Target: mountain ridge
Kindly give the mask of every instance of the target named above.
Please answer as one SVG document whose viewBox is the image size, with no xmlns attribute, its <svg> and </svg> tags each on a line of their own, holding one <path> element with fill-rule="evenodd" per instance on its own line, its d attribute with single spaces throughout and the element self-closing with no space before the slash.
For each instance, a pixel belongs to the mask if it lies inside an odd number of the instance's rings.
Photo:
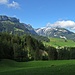
<svg viewBox="0 0 75 75">
<path fill-rule="evenodd" d="M 64 37 L 68 39 L 75 39 L 75 33 L 72 32 L 64 28 L 54 27 L 42 27 L 44 28 L 35 29 L 36 33 L 39 35 L 43 36 L 52 37 L 59 38 Z"/>
<path fill-rule="evenodd" d="M 20 23 L 20 20 L 15 17 L 9 17 L 5 15 L 0 15 L 0 32 L 7 32 L 13 34 L 20 34 L 18 35 L 28 34 L 36 37 L 37 36 L 43 37 L 41 36 L 48 37 L 61 38 L 62 38 L 75 40 L 75 33 L 72 32 L 64 28 L 54 27 L 47 26 L 42 28 L 34 29 L 30 24 Z M 40 38 L 39 37 L 39 39 L 40 39 Z"/>
<path fill-rule="evenodd" d="M 35 30 L 31 27 L 33 26 L 26 25 L 28 24 L 20 23 L 20 20 L 15 17 L 9 17 L 5 15 L 0 15 L 0 24 L 1 28 L 0 26 L 0 31 L 4 32 L 3 31 L 9 32 L 12 31 L 13 35 L 15 31 L 16 33 L 16 31 L 19 32 L 23 32 L 29 34 L 27 33 L 39 35 L 34 31 Z M 14 30 L 11 30 L 12 28 Z M 30 30 L 30 28 L 31 28 L 31 29 Z M 32 31 L 33 31 L 33 32 L 32 33 Z"/>
<path fill-rule="evenodd" d="M 18 19 L 14 17 L 9 17 L 5 15 L 0 15 L 0 21 L 7 21 L 16 22 L 20 22 L 19 19 Z"/>
<path fill-rule="evenodd" d="M 0 16 L 0 32 L 6 32 L 10 34 L 25 35 L 23 34 L 29 35 L 37 39 L 38 40 L 48 41 L 50 40 L 46 37 L 40 36 L 36 33 L 34 29 L 31 25 L 23 23 L 20 23 L 20 20 L 14 17 L 10 17 L 3 15 L 5 16 L 1 15 Z"/>
</svg>

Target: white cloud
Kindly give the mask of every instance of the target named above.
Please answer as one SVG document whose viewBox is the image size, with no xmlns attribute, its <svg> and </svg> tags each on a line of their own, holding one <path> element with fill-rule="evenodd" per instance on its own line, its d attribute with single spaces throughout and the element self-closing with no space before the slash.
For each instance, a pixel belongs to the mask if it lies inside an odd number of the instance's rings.
<svg viewBox="0 0 75 75">
<path fill-rule="evenodd" d="M 10 4 L 9 0 L 0 0 L 0 4 L 6 5 L 7 7 L 14 8 L 19 8 L 20 7 L 19 3 L 18 3 L 14 1 L 13 0 Z"/>
<path fill-rule="evenodd" d="M 19 8 L 19 3 L 18 3 L 14 1 L 13 2 L 8 4 L 8 7 L 17 8 Z"/>
<path fill-rule="evenodd" d="M 64 21 L 66 20 L 61 20 L 63 21 L 56 21 L 54 24 L 48 23 L 47 26 L 56 27 L 68 28 L 72 30 L 74 30 L 75 28 L 75 22 L 70 20 Z"/>
<path fill-rule="evenodd" d="M 0 0 L 0 4 L 6 4 L 10 1 L 7 0 Z"/>
</svg>

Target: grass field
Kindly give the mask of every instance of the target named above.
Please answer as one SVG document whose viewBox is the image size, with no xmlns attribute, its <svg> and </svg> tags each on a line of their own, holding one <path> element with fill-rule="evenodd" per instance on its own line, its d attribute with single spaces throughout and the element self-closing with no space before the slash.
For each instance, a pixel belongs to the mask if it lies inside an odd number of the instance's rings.
<svg viewBox="0 0 75 75">
<path fill-rule="evenodd" d="M 17 62 L 10 60 L 3 60 L 1 61 L 0 62 L 0 75 L 75 75 L 75 60 L 55 60 L 51 61 L 53 60 L 49 61 L 38 61 L 24 62 Z"/>
<path fill-rule="evenodd" d="M 72 40 L 67 40 L 67 42 L 64 41 L 66 40 L 59 38 L 50 38 L 50 42 L 44 42 L 44 44 L 48 46 L 48 45 L 56 47 L 58 46 L 62 46 L 71 47 L 75 47 L 75 42 Z"/>
</svg>

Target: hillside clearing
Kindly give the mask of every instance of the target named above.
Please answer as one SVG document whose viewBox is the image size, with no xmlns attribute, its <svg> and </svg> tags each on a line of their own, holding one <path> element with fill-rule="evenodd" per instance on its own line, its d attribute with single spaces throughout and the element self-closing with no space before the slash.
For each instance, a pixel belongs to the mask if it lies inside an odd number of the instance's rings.
<svg viewBox="0 0 75 75">
<path fill-rule="evenodd" d="M 56 47 L 64 46 L 65 47 L 75 47 L 75 42 L 73 40 L 69 40 L 65 41 L 64 39 L 58 38 L 50 38 L 50 42 L 44 42 L 44 45 Z"/>
</svg>

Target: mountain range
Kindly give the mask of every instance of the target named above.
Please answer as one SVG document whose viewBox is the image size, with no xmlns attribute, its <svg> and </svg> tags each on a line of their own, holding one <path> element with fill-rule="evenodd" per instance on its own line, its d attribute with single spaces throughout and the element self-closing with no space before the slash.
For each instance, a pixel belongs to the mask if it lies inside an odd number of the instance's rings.
<svg viewBox="0 0 75 75">
<path fill-rule="evenodd" d="M 34 29 L 30 24 L 20 23 L 20 20 L 14 17 L 9 17 L 5 15 L 0 15 L 0 32 L 6 32 L 10 34 L 25 35 L 23 34 L 29 35 L 35 38 L 36 39 L 44 41 L 48 41 L 50 40 L 46 37 L 40 36 L 36 33 Z"/>
<path fill-rule="evenodd" d="M 74 40 L 75 38 L 75 33 L 72 32 L 64 28 L 54 27 L 46 27 L 35 29 L 29 24 L 21 23 L 20 24 L 20 20 L 14 17 L 9 17 L 5 15 L 0 15 L 0 32 L 7 32 L 11 34 L 16 34 L 21 35 L 25 34 L 30 35 L 38 39 L 42 40 L 42 39 L 46 41 L 48 41 L 50 40 L 46 37 L 52 37 L 59 38 L 70 39 Z"/>
<path fill-rule="evenodd" d="M 72 32 L 64 28 L 54 27 L 42 27 L 44 28 L 39 28 L 35 30 L 38 35 L 50 37 L 59 38 L 70 39 L 74 40 L 75 38 L 75 33 Z"/>
</svg>

